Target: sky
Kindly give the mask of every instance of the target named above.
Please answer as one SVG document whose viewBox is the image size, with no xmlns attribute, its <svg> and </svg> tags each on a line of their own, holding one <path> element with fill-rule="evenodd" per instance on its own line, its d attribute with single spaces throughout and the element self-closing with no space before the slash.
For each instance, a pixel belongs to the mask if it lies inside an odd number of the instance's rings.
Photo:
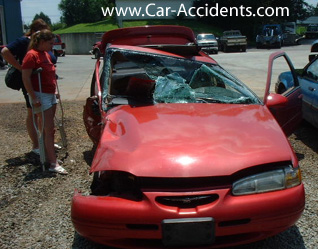
<svg viewBox="0 0 318 249">
<path fill-rule="evenodd" d="M 56 23 L 60 21 L 61 12 L 58 9 L 58 4 L 62 1 L 60 0 L 22 0 L 21 3 L 22 21 L 26 24 L 30 24 L 36 14 L 40 14 L 40 12 L 42 12 L 50 18 L 52 23 Z"/>
<path fill-rule="evenodd" d="M 59 4 L 61 0 L 22 0 L 21 3 L 22 19 L 25 24 L 30 24 L 32 21 L 35 15 L 40 13 L 41 12 L 50 17 L 52 23 L 58 23 L 60 19 L 61 13 L 58 9 L 58 4 Z M 317 6 L 318 0 L 306 0 L 306 2 L 313 5 L 313 6 Z"/>
</svg>

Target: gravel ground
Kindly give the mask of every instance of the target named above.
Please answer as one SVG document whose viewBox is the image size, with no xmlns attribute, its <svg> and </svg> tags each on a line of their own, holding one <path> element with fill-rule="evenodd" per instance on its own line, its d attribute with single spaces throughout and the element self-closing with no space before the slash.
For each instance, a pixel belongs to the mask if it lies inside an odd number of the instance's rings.
<svg viewBox="0 0 318 249">
<path fill-rule="evenodd" d="M 52 248 L 95 249 L 108 248 L 88 241 L 81 237 L 75 232 L 70 219 L 70 203 L 75 188 L 79 188 L 84 191 L 88 191 L 91 181 L 91 177 L 88 173 L 93 154 L 91 142 L 86 134 L 82 120 L 82 110 L 83 102 L 64 102 L 64 108 L 66 119 L 65 127 L 68 138 L 68 146 L 67 151 L 63 150 L 59 151 L 59 158 L 64 161 L 65 168 L 69 171 L 69 175 L 65 176 L 42 172 L 38 159 L 30 154 L 30 143 L 26 134 L 24 120 L 26 109 L 23 104 L 0 104 L 0 125 L 1 129 L 0 138 L 0 249 L 33 248 Z M 306 208 L 301 218 L 296 225 L 284 232 L 267 240 L 235 248 L 246 249 L 259 248 L 288 249 L 317 248 L 318 242 L 318 197 L 316 192 L 318 175 L 318 130 L 305 123 L 289 138 L 291 143 L 296 152 L 302 167 L 302 173 L 306 191 Z"/>
</svg>

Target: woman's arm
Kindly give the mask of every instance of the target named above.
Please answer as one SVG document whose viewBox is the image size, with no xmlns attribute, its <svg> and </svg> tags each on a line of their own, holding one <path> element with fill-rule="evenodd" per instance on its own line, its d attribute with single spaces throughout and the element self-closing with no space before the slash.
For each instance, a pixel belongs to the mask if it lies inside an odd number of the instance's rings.
<svg viewBox="0 0 318 249">
<path fill-rule="evenodd" d="M 21 71 L 22 71 L 22 68 L 18 61 L 16 59 L 11 52 L 7 47 L 4 47 L 1 51 L 1 53 L 4 59 L 10 64 L 14 67 Z"/>
<path fill-rule="evenodd" d="M 32 69 L 23 69 L 22 72 L 22 78 L 25 88 L 27 91 L 32 100 L 32 103 L 34 107 L 38 107 L 42 105 L 41 104 L 39 100 L 36 96 L 33 89 L 31 81 Z"/>
</svg>

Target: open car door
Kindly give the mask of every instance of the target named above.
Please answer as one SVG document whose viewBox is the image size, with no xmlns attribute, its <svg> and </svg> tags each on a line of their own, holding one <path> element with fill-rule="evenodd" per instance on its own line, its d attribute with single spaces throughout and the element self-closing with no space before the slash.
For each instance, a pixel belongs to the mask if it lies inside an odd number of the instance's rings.
<svg viewBox="0 0 318 249">
<path fill-rule="evenodd" d="M 282 51 L 278 51 L 270 55 L 268 65 L 268 70 L 267 79 L 264 98 L 264 104 L 268 107 L 287 136 L 288 136 L 295 130 L 302 120 L 302 94 L 296 74 L 295 70 L 289 58 L 286 53 Z M 272 82 L 274 77 L 274 61 L 279 60 L 279 63 L 287 63 L 284 65 L 290 69 L 287 70 L 291 71 L 294 81 L 294 86 L 283 93 L 282 94 L 274 93 L 274 82 Z M 279 68 L 283 66 L 279 65 Z"/>
</svg>

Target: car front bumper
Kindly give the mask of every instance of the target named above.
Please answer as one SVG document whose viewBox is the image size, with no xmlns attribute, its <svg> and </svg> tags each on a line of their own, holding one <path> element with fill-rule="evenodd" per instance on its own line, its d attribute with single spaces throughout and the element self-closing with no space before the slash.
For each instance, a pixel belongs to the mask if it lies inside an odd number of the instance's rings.
<svg viewBox="0 0 318 249">
<path fill-rule="evenodd" d="M 219 198 L 214 202 L 194 208 L 181 208 L 162 205 L 155 200 L 157 196 L 173 196 L 188 195 L 194 193 L 158 192 L 146 192 L 142 201 L 133 201 L 114 197 L 100 196 L 83 196 L 76 190 L 73 197 L 71 215 L 73 224 L 77 232 L 84 237 L 101 244 L 123 248 L 163 248 L 162 239 L 162 220 L 167 219 L 173 219 L 211 217 L 215 220 L 215 243 L 201 248 L 216 248 L 253 242 L 276 234 L 285 230 L 296 222 L 300 217 L 305 205 L 305 196 L 303 184 L 293 188 L 284 190 L 254 195 L 238 196 L 232 196 L 229 189 L 221 189 L 210 191 L 195 192 L 196 195 L 218 194 Z"/>
</svg>

